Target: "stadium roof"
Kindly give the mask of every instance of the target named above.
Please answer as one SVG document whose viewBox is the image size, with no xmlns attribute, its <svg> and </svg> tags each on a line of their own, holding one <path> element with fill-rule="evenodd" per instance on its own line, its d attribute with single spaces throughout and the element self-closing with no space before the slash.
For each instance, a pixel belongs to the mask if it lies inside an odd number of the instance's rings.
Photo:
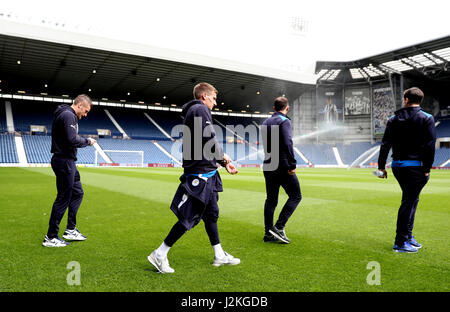
<svg viewBox="0 0 450 312">
<path fill-rule="evenodd" d="M 332 62 L 320 61 L 316 63 L 316 72 L 319 76 L 318 81 L 323 83 L 330 82 L 368 80 L 384 79 L 391 73 L 395 73 L 413 76 L 440 81 L 446 81 L 450 82 L 450 36 L 415 45 L 350 62 Z"/>
<path fill-rule="evenodd" d="M 0 34 L 0 92 L 34 94 L 65 95 L 73 97 L 81 93 L 90 94 L 93 99 L 109 98 L 116 101 L 151 104 L 158 103 L 169 106 L 174 105 L 180 106 L 192 98 L 192 89 L 195 84 L 202 81 L 210 82 L 219 90 L 218 107 L 219 111 L 250 112 L 266 113 L 271 112 L 274 98 L 283 95 L 293 99 L 297 98 L 309 86 L 299 83 L 265 76 L 170 60 L 170 51 L 160 51 L 167 59 L 148 56 L 147 51 L 137 44 L 127 47 L 127 51 L 135 50 L 136 54 L 120 53 L 116 42 L 107 39 L 90 37 L 83 34 L 81 39 L 76 36 L 62 40 L 60 36 L 65 36 L 64 32 L 35 27 L 31 30 L 25 25 L 0 20 L 0 29 L 6 29 L 22 36 L 14 36 L 7 34 Z M 100 46 L 111 47 L 109 50 L 76 45 L 77 39 L 85 43 L 87 39 L 94 41 L 93 45 L 99 46 L 98 41 L 103 41 Z M 36 39 L 42 36 L 43 31 L 47 37 L 58 36 L 57 42 Z M 154 55 L 159 51 L 154 50 L 150 55 Z"/>
</svg>

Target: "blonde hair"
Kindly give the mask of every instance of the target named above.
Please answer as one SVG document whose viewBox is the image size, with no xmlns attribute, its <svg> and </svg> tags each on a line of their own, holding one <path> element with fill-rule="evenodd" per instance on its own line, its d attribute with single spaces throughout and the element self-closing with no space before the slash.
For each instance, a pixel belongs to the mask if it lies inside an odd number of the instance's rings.
<svg viewBox="0 0 450 312">
<path fill-rule="evenodd" d="M 84 103 L 85 105 L 89 105 L 90 108 L 92 106 L 92 102 L 91 98 L 87 95 L 86 94 L 82 94 L 80 95 L 79 95 L 75 98 L 73 103 L 74 105 L 78 105 L 80 103 Z"/>
<path fill-rule="evenodd" d="M 218 92 L 217 89 L 213 86 L 211 84 L 204 82 L 200 82 L 202 83 L 198 83 L 194 88 L 193 93 L 195 99 L 200 99 L 203 93 L 207 93 L 214 92 L 217 96 Z"/>
</svg>

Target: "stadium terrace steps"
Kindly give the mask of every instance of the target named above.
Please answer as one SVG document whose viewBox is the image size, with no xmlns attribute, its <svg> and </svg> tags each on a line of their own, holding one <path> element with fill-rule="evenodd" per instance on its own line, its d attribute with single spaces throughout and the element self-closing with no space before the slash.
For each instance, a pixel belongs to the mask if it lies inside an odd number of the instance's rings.
<svg viewBox="0 0 450 312">
<path fill-rule="evenodd" d="M 11 102 L 9 101 L 5 101 L 5 105 L 6 121 L 6 130 L 11 133 L 14 132 L 14 123 L 12 109 Z"/>
<path fill-rule="evenodd" d="M 109 111 L 106 109 L 104 109 L 104 111 L 108 117 L 114 125 L 119 132 L 121 133 L 124 138 L 129 138 L 129 137 L 122 127 L 119 124 Z"/>
</svg>

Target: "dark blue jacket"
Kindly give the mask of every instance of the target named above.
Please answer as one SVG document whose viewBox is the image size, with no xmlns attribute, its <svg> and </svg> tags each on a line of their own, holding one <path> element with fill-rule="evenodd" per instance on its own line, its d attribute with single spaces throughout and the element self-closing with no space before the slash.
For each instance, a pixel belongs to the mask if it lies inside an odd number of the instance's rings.
<svg viewBox="0 0 450 312">
<path fill-rule="evenodd" d="M 378 169 L 385 169 L 386 160 L 390 149 L 392 146 L 392 157 L 394 162 L 401 163 L 401 161 L 408 161 L 404 164 L 415 166 L 415 163 L 421 163 L 423 168 L 424 172 L 429 172 L 434 160 L 436 136 L 435 125 L 433 116 L 421 110 L 421 107 L 405 107 L 396 111 L 394 115 L 390 117 L 387 123 L 385 132 L 383 137 L 378 160 Z"/>
<path fill-rule="evenodd" d="M 263 124 L 263 129 L 267 126 L 267 142 L 264 142 L 266 152 L 272 150 L 272 145 L 277 142 L 272 142 L 271 137 L 271 129 L 274 125 L 279 127 L 279 136 L 278 140 L 279 144 L 279 158 L 280 162 L 278 168 L 280 170 L 291 170 L 295 169 L 297 164 L 293 148 L 292 133 L 292 129 L 290 119 L 285 115 L 279 112 L 275 112 L 271 117 L 265 120 Z M 266 155 L 264 163 L 270 163 L 271 159 Z"/>
<path fill-rule="evenodd" d="M 74 159 L 76 162 L 77 158 L 77 148 L 85 147 L 89 145 L 89 140 L 78 136 L 78 119 L 74 111 L 71 106 L 64 104 L 58 106 L 54 113 L 54 117 L 52 127 L 52 140 L 51 151 L 55 156 Z"/>
<path fill-rule="evenodd" d="M 180 178 L 181 183 L 179 185 L 171 204 L 170 208 L 178 218 L 183 225 L 188 230 L 196 226 L 201 219 L 206 207 L 210 203 L 212 192 L 223 192 L 222 182 L 219 174 L 217 171 L 213 176 L 207 179 L 192 175 L 187 174 L 183 174 Z"/>
<path fill-rule="evenodd" d="M 192 173 L 197 174 L 209 172 L 218 168 L 217 163 L 221 161 L 223 156 L 223 151 L 216 138 L 216 134 L 213 127 L 213 122 L 211 113 L 207 106 L 200 100 L 192 100 L 184 105 L 182 108 L 182 116 L 185 118 L 183 124 L 190 130 L 190 138 L 185 134 L 183 132 L 183 163 L 184 173 L 188 174 Z M 215 155 L 215 157 L 211 157 L 211 155 L 204 155 L 203 150 L 208 142 L 207 150 L 211 150 Z M 198 125 L 198 129 L 195 129 L 195 121 L 196 117 L 199 122 Z M 203 136 L 205 129 L 210 135 Z M 199 144 L 195 146 L 196 139 Z M 208 148 L 212 146 L 214 148 Z"/>
</svg>

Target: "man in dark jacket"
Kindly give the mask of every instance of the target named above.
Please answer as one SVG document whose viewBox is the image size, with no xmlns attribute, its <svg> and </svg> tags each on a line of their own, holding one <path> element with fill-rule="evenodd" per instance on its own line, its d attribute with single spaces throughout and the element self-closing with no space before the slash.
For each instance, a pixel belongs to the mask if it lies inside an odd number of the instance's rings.
<svg viewBox="0 0 450 312">
<path fill-rule="evenodd" d="M 378 161 L 378 169 L 384 173 L 379 178 L 387 178 L 387 173 L 385 169 L 386 161 L 390 149 L 392 146 L 392 171 L 402 190 L 402 200 L 398 213 L 395 243 L 393 249 L 397 252 L 417 252 L 421 245 L 415 239 L 412 233 L 416 209 L 419 201 L 419 194 L 428 181 L 431 168 L 434 160 L 436 136 L 434 120 L 433 116 L 421 110 L 420 105 L 424 96 L 423 92 L 418 88 L 413 87 L 403 92 L 403 107 L 397 111 L 388 121 L 380 149 Z"/>
<path fill-rule="evenodd" d="M 271 117 L 264 121 L 262 128 L 264 134 L 263 138 L 265 157 L 263 169 L 265 180 L 267 197 L 265 203 L 264 209 L 265 233 L 263 240 L 266 242 L 278 241 L 287 244 L 291 242 L 287 237 L 284 229 L 287 222 L 300 202 L 302 197 L 299 182 L 296 173 L 296 161 L 293 148 L 292 133 L 292 129 L 290 119 L 286 115 L 289 110 L 289 103 L 287 98 L 283 97 L 277 97 L 274 103 L 274 113 Z M 281 210 L 278 220 L 274 227 L 273 222 L 274 213 L 277 206 L 280 186 L 283 187 L 289 198 Z"/>
<path fill-rule="evenodd" d="M 211 85 L 207 83 L 199 83 L 194 88 L 194 100 L 185 104 L 182 109 L 182 115 L 184 119 L 183 142 L 183 163 L 184 173 L 180 178 L 181 182 L 177 190 L 170 207 L 178 219 L 161 245 L 148 256 L 148 260 L 162 273 L 174 273 L 174 269 L 170 267 L 167 257 L 168 251 L 184 234 L 188 230 L 194 227 L 203 219 L 207 234 L 214 251 L 213 266 L 230 265 L 236 265 L 240 263 L 240 259 L 234 257 L 223 250 L 220 243 L 217 222 L 219 216 L 218 197 L 218 192 L 223 191 L 217 163 L 226 168 L 227 172 L 235 175 L 237 171 L 231 161 L 230 157 L 224 153 L 215 136 L 211 111 L 216 104 L 217 90 Z"/>
<path fill-rule="evenodd" d="M 91 99 L 86 95 L 78 95 L 71 106 L 63 104 L 59 106 L 54 113 L 54 117 L 52 127 L 52 140 L 51 151 L 53 154 L 51 161 L 52 168 L 56 176 L 57 190 L 57 196 L 53 205 L 47 234 L 44 238 L 42 245 L 46 247 L 63 247 L 69 244 L 58 236 L 60 222 L 67 208 L 69 207 L 67 227 L 63 235 L 64 239 L 81 241 L 86 239 L 86 236 L 82 235 L 76 227 L 76 216 L 84 194 L 80 180 L 80 176 L 75 163 L 77 159 L 77 148 L 81 148 L 96 143 L 95 139 L 78 137 L 78 119 L 86 117 L 91 108 Z"/>
</svg>

